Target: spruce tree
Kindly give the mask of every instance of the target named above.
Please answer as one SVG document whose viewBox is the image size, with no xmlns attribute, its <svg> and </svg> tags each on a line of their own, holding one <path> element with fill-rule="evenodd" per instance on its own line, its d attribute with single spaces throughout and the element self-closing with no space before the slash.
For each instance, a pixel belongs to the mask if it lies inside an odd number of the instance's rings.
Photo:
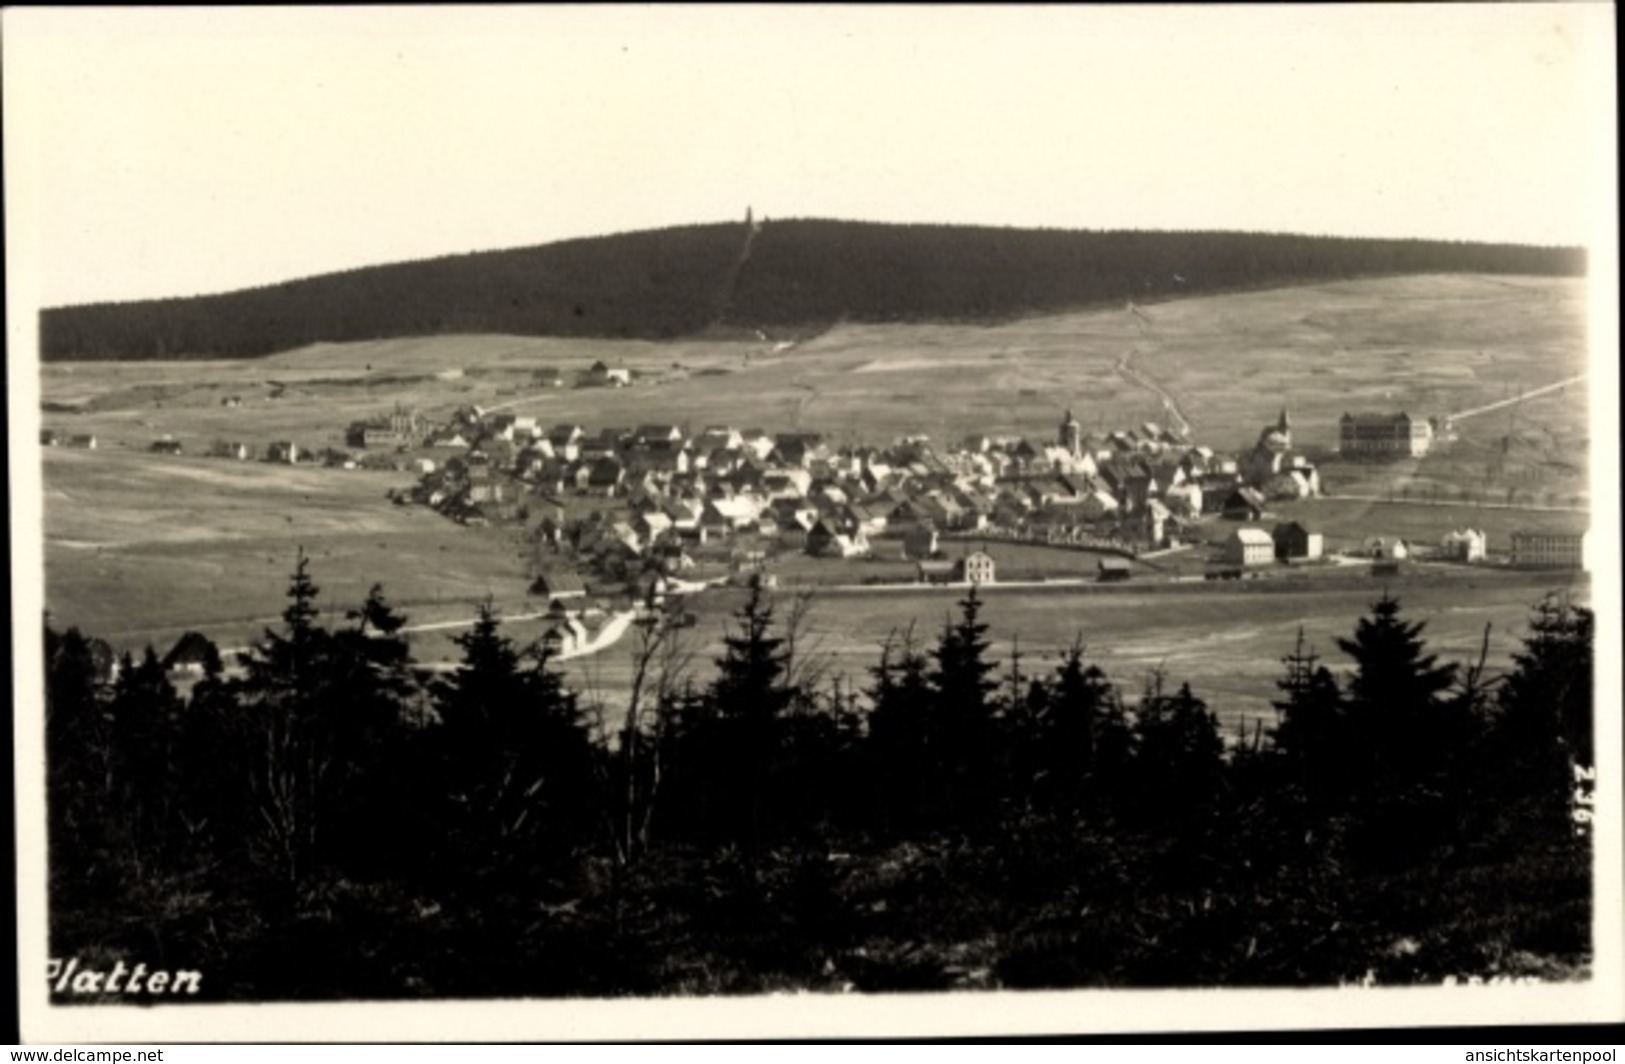
<svg viewBox="0 0 1625 1064">
<path fill-rule="evenodd" d="M 1135 715 L 1134 730 L 1137 741 L 1135 762 L 1141 812 L 1154 820 L 1187 823 L 1203 820 L 1214 811 L 1223 767 L 1223 747 L 1216 718 L 1185 682 L 1173 696 L 1166 695 L 1161 670 L 1153 673 Z"/>
<path fill-rule="evenodd" d="M 436 709 L 443 723 L 438 734 L 430 736 L 441 752 L 448 815 L 441 840 L 473 872 L 485 866 L 503 875 L 526 873 L 567 854 L 590 827 L 592 812 L 587 806 L 592 770 L 590 747 L 576 698 L 550 666 L 546 653 L 536 648 L 522 650 L 504 634 L 496 607 L 488 600 L 480 606 L 472 628 L 455 638 L 463 653 L 457 670 L 435 690 Z"/>
<path fill-rule="evenodd" d="M 1346 792 L 1347 784 L 1344 744 L 1348 725 L 1338 681 L 1306 642 L 1301 626 L 1293 652 L 1282 660 L 1287 673 L 1275 683 L 1282 696 L 1272 702 L 1279 722 L 1271 734 L 1272 748 L 1286 761 L 1288 780 L 1312 800 Z"/>
<path fill-rule="evenodd" d="M 780 759 L 784 727 L 781 718 L 799 693 L 786 683 L 788 652 L 783 638 L 773 634 L 773 607 L 758 582 L 752 584 L 748 599 L 733 615 L 736 626 L 725 635 L 723 656 L 715 661 L 719 672 L 708 693 L 716 716 L 709 735 L 696 737 L 703 745 L 701 760 L 711 781 L 689 780 L 709 791 L 709 804 L 721 814 L 734 840 L 753 852 L 782 825 L 775 823 L 774 782 Z"/>
<path fill-rule="evenodd" d="M 933 711 L 934 693 L 928 680 L 929 660 L 916 641 L 912 624 L 901 636 L 892 635 L 883 646 L 879 663 L 871 669 L 872 684 L 867 693 L 872 704 L 866 748 L 869 752 L 873 786 L 887 828 L 911 828 L 930 812 L 929 782 L 939 774 L 940 743 L 935 736 L 937 721 Z"/>
<path fill-rule="evenodd" d="M 1096 775 L 1097 748 L 1108 708 L 1115 691 L 1098 665 L 1086 663 L 1082 642 L 1076 639 L 1044 688 L 1037 739 L 1040 745 L 1039 755 L 1046 782 L 1044 790 L 1067 806 L 1076 807 L 1084 803 Z"/>
<path fill-rule="evenodd" d="M 934 690 L 933 733 L 939 744 L 939 777 L 933 782 L 937 807 L 961 822 L 982 818 L 997 811 L 991 806 L 1004 785 L 997 770 L 1003 756 L 993 718 L 998 708 L 993 695 L 999 685 L 993 677 L 996 665 L 985 657 L 991 644 L 986 636 L 989 627 L 979 619 L 980 602 L 974 585 L 960 603 L 960 620 L 947 624 L 932 657 L 936 667 L 927 676 Z"/>
<path fill-rule="evenodd" d="M 115 684 L 110 709 L 112 720 L 112 766 L 113 800 L 106 814 L 119 831 L 129 858 L 139 863 L 162 858 L 166 849 L 181 774 L 175 760 L 182 704 L 151 645 L 147 646 L 140 662 L 122 671 Z"/>
<path fill-rule="evenodd" d="M 64 904 L 100 886 L 117 890 L 116 877 L 105 865 L 107 810 L 111 795 L 113 757 L 110 719 L 94 679 L 95 671 L 89 642 L 75 627 L 59 634 L 47 626 L 45 631 L 46 685 L 44 706 L 49 868 L 52 905 Z"/>
<path fill-rule="evenodd" d="M 1452 743 L 1458 734 L 1455 706 L 1446 694 L 1455 683 L 1456 668 L 1426 651 L 1423 622 L 1406 622 L 1400 615 L 1400 603 L 1385 593 L 1371 608 L 1371 614 L 1358 620 L 1353 638 L 1337 640 L 1339 647 L 1357 663 L 1348 687 L 1347 720 L 1341 754 L 1333 757 L 1331 768 L 1348 781 L 1355 812 L 1355 853 L 1396 866 L 1416 862 L 1446 839 L 1465 783 L 1452 770 L 1458 762 Z"/>
<path fill-rule="evenodd" d="M 1348 693 L 1348 738 L 1351 751 L 1373 783 L 1411 784 L 1431 774 L 1445 759 L 1444 695 L 1456 680 L 1455 664 L 1439 664 L 1437 656 L 1426 652 L 1425 622 L 1406 622 L 1400 615 L 1400 602 L 1385 593 L 1371 608 L 1370 615 L 1359 619 L 1353 638 L 1338 638 L 1337 645 L 1356 662 Z"/>
<path fill-rule="evenodd" d="M 1500 688 L 1491 736 L 1490 788 L 1500 802 L 1523 803 L 1542 829 L 1551 830 L 1571 815 L 1570 802 L 1580 776 L 1594 767 L 1593 695 L 1594 673 L 1594 616 L 1591 610 L 1572 604 L 1564 594 L 1551 594 L 1536 605 L 1521 651 L 1514 655 L 1515 667 Z"/>
</svg>

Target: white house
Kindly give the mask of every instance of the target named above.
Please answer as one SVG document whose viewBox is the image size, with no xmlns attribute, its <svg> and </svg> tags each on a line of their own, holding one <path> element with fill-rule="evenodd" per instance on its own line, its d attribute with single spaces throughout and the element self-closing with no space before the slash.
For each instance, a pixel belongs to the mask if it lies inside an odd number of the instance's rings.
<svg viewBox="0 0 1625 1064">
<path fill-rule="evenodd" d="M 1441 540 L 1441 552 L 1445 557 L 1455 560 L 1467 562 L 1482 561 L 1486 557 L 1487 545 L 1487 536 L 1483 531 L 1468 528 L 1450 531 Z"/>
<path fill-rule="evenodd" d="M 961 581 L 975 585 L 994 583 L 996 578 L 996 563 L 990 555 L 983 551 L 975 551 L 958 560 L 955 566 L 955 576 Z"/>
</svg>

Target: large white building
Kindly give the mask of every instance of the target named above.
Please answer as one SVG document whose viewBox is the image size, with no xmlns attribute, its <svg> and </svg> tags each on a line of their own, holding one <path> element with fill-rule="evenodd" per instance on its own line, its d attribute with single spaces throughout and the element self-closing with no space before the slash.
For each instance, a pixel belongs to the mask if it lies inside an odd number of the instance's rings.
<svg viewBox="0 0 1625 1064">
<path fill-rule="evenodd" d="M 1270 533 L 1258 528 L 1242 528 L 1235 531 L 1224 541 L 1224 562 L 1246 566 L 1271 564 L 1275 559 L 1275 542 Z"/>
<path fill-rule="evenodd" d="M 1416 419 L 1402 412 L 1395 414 L 1344 414 L 1340 421 L 1340 453 L 1346 457 L 1415 457 L 1427 454 L 1432 441 L 1432 427 L 1426 419 Z"/>
<path fill-rule="evenodd" d="M 1514 565 L 1574 568 L 1587 568 L 1586 543 L 1588 532 L 1512 532 L 1511 537 L 1511 560 Z"/>
</svg>

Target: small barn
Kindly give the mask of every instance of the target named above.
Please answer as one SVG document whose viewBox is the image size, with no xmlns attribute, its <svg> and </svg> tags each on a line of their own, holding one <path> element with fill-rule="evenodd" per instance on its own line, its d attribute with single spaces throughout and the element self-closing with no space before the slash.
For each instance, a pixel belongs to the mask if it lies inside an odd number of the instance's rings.
<svg viewBox="0 0 1625 1064">
<path fill-rule="evenodd" d="M 586 586 L 581 577 L 575 573 L 562 570 L 544 570 L 534 581 L 531 588 L 532 593 L 544 596 L 551 600 L 564 600 L 584 598 L 586 594 Z"/>
<path fill-rule="evenodd" d="M 1109 557 L 1100 559 L 1097 565 L 1097 579 L 1101 582 L 1118 582 L 1130 580 L 1132 574 L 1132 564 L 1128 559 L 1117 557 Z"/>
<path fill-rule="evenodd" d="M 1248 521 L 1255 521 L 1262 518 L 1265 511 L 1266 499 L 1262 493 L 1250 487 L 1239 487 L 1228 493 L 1224 498 L 1222 506 L 1223 516 L 1230 519 Z"/>
<path fill-rule="evenodd" d="M 1324 537 L 1322 533 L 1310 532 L 1300 521 L 1277 523 L 1272 533 L 1276 559 L 1283 561 L 1318 560 L 1324 554 Z"/>
</svg>

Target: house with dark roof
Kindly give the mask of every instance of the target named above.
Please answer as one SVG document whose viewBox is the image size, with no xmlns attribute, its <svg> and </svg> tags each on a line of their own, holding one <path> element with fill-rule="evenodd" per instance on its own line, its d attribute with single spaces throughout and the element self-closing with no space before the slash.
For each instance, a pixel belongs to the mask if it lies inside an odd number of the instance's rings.
<svg viewBox="0 0 1625 1064">
<path fill-rule="evenodd" d="M 1282 561 L 1306 561 L 1321 558 L 1324 551 L 1324 537 L 1322 533 L 1310 532 L 1306 526 L 1296 520 L 1276 524 L 1271 534 L 1275 545 L 1275 556 Z"/>
<path fill-rule="evenodd" d="M 1224 498 L 1222 509 L 1223 515 L 1227 518 L 1236 520 L 1253 521 L 1261 519 L 1265 513 L 1266 500 L 1262 493 L 1250 487 L 1241 487 L 1233 490 Z"/>
<path fill-rule="evenodd" d="M 1097 564 L 1097 580 L 1101 582 L 1117 582 L 1129 580 L 1132 575 L 1132 564 L 1128 559 L 1114 556 L 1101 558 Z"/>
<path fill-rule="evenodd" d="M 177 673 L 202 676 L 212 660 L 217 666 L 220 660 L 218 649 L 208 638 L 195 631 L 186 631 L 160 661 L 165 673 Z"/>
<path fill-rule="evenodd" d="M 586 595 L 586 585 L 579 575 L 567 570 L 547 569 L 538 575 L 531 587 L 531 593 L 544 596 L 551 600 L 561 601 L 582 598 Z"/>
</svg>

